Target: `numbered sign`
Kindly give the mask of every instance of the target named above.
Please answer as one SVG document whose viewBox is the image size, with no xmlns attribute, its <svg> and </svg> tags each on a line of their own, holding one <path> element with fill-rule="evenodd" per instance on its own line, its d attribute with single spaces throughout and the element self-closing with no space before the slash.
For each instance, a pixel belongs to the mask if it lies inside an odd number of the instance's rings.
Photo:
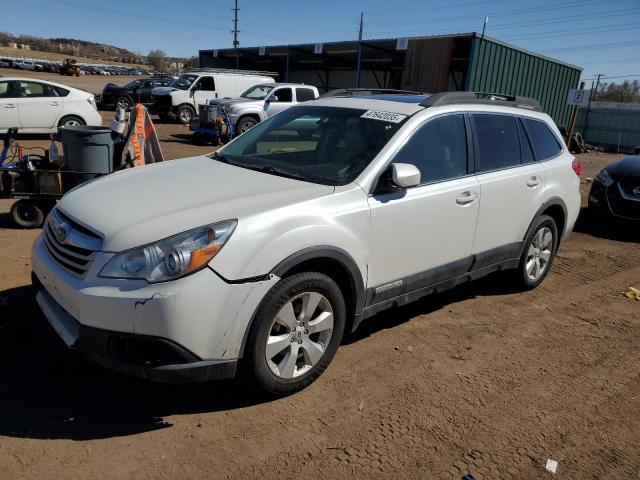
<svg viewBox="0 0 640 480">
<path fill-rule="evenodd" d="M 573 106 L 586 107 L 588 106 L 591 90 L 587 90 L 571 89 L 568 94 L 567 99 L 567 104 Z"/>
<path fill-rule="evenodd" d="M 398 38 L 396 44 L 396 50 L 407 50 L 409 38 L 407 37 L 401 37 L 403 38 Z"/>
<path fill-rule="evenodd" d="M 322 54 L 323 50 L 323 44 L 321 43 L 316 43 L 314 46 L 314 54 Z"/>
</svg>

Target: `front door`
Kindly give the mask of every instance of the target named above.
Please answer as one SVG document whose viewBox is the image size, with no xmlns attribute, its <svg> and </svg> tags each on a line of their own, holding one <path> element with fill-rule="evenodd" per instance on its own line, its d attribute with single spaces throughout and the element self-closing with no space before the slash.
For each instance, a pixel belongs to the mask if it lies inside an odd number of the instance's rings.
<svg viewBox="0 0 640 480">
<path fill-rule="evenodd" d="M 205 105 L 208 101 L 216 98 L 216 95 L 214 78 L 210 76 L 204 76 L 199 79 L 191 88 L 193 95 L 195 105 Z"/>
<path fill-rule="evenodd" d="M 371 227 L 370 262 L 368 274 L 368 286 L 374 290 L 372 304 L 394 296 L 416 290 L 466 273 L 471 265 L 471 253 L 480 201 L 480 191 L 478 182 L 474 175 L 469 174 L 467 130 L 464 114 L 450 114 L 429 119 L 417 129 L 393 159 L 393 163 L 407 163 L 415 165 L 421 171 L 421 185 L 393 193 L 372 194 L 369 198 L 371 214 Z"/>
<path fill-rule="evenodd" d="M 274 90 L 266 100 L 266 112 L 268 117 L 286 109 L 293 105 L 293 95 L 292 88 L 288 87 L 282 87 Z"/>
<path fill-rule="evenodd" d="M 21 95 L 18 101 L 18 107 L 20 123 L 21 128 L 25 130 L 30 129 L 51 129 L 55 127 L 57 121 L 63 110 L 63 97 L 60 97 L 57 89 L 51 85 L 37 82 L 27 81 L 20 81 L 20 91 Z"/>
<path fill-rule="evenodd" d="M 4 134 L 7 129 L 19 127 L 18 106 L 18 82 L 5 80 L 0 82 L 0 133 Z"/>
</svg>

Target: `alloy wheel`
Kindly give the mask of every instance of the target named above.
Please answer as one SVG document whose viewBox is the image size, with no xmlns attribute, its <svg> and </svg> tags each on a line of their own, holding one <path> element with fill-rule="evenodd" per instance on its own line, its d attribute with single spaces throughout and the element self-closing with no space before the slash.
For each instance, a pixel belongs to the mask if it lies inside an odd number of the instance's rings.
<svg viewBox="0 0 640 480">
<path fill-rule="evenodd" d="M 265 355 L 268 366 L 272 373 L 280 378 L 287 379 L 295 378 L 308 372 L 321 360 L 331 339 L 334 325 L 334 312 L 331 304 L 325 296 L 317 292 L 310 291 L 299 294 L 290 299 L 279 311 L 273 319 L 266 341 Z"/>
<path fill-rule="evenodd" d="M 551 258 L 553 246 L 553 234 L 550 228 L 545 226 L 537 231 L 534 236 L 527 252 L 527 256 L 525 265 L 526 273 L 529 279 L 535 281 L 539 279 L 545 272 Z"/>
</svg>

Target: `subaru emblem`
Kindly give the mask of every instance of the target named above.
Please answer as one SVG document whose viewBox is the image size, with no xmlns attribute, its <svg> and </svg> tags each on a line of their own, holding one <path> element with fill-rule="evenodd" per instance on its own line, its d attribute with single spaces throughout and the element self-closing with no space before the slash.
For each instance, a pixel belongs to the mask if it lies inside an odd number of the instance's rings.
<svg viewBox="0 0 640 480">
<path fill-rule="evenodd" d="M 633 191 L 633 192 L 636 196 L 640 197 L 640 186 L 636 187 Z"/>
<path fill-rule="evenodd" d="M 64 227 L 62 226 L 57 226 L 57 227 L 54 232 L 55 232 L 56 239 L 57 239 L 59 243 L 64 243 L 66 239 L 67 235 L 67 233 Z"/>
</svg>

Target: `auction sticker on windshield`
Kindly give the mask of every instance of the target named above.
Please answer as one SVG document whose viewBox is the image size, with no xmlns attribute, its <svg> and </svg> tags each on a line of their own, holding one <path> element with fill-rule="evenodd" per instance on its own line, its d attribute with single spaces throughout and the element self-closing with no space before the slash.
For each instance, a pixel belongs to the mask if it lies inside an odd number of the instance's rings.
<svg viewBox="0 0 640 480">
<path fill-rule="evenodd" d="M 364 118 L 377 120 L 394 123 L 399 123 L 404 120 L 408 116 L 400 114 L 389 112 L 373 110 L 369 110 L 362 114 L 360 118 Z"/>
</svg>

